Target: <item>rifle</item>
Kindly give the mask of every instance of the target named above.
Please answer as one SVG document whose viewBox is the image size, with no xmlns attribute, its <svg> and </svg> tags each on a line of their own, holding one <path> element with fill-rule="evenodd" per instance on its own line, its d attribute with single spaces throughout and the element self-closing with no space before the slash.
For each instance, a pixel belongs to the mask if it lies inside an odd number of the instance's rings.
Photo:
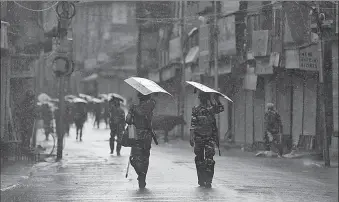
<svg viewBox="0 0 339 202">
<path fill-rule="evenodd" d="M 217 126 L 216 121 L 214 121 L 214 125 L 216 136 L 215 134 L 215 139 L 219 154 L 219 156 L 221 156 L 220 145 L 220 138 Z"/>
<path fill-rule="evenodd" d="M 158 143 L 155 132 L 152 130 L 151 132 L 152 134 L 152 138 L 156 145 L 158 145 Z"/>
<path fill-rule="evenodd" d="M 215 134 L 216 132 L 215 138 L 216 144 L 218 148 L 219 156 L 221 156 L 220 145 L 220 137 L 217 125 L 217 122 L 214 116 L 213 126 L 214 124 Z M 215 96 L 214 99 L 218 105 L 221 105 L 220 101 L 218 96 Z M 211 99 L 210 102 L 212 103 Z"/>
</svg>

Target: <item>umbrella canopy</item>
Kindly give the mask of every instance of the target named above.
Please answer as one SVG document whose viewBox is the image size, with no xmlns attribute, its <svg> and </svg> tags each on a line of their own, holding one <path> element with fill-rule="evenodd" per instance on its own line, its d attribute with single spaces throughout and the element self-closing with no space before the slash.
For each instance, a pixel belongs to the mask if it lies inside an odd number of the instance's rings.
<svg viewBox="0 0 339 202">
<path fill-rule="evenodd" d="M 185 82 L 200 90 L 207 93 L 214 93 L 218 94 L 223 97 L 232 102 L 233 102 L 230 98 L 223 94 L 215 90 L 204 85 L 203 84 L 191 81 L 187 81 Z"/>
<path fill-rule="evenodd" d="M 97 98 L 92 98 L 91 101 L 97 103 L 102 103 L 103 101 Z"/>
<path fill-rule="evenodd" d="M 51 101 L 51 97 L 49 97 L 46 93 L 42 93 L 37 97 L 39 98 L 37 98 L 39 102 L 44 103 Z"/>
<path fill-rule="evenodd" d="M 93 97 L 89 95 L 83 94 L 82 95 L 80 92 L 79 97 L 86 99 L 92 99 Z"/>
<path fill-rule="evenodd" d="M 99 94 L 98 97 L 104 100 L 109 100 L 110 98 L 109 94 Z"/>
<path fill-rule="evenodd" d="M 77 96 L 71 95 L 67 95 L 66 94 L 65 99 L 73 99 L 77 98 Z"/>
<path fill-rule="evenodd" d="M 139 92 L 144 95 L 148 95 L 152 93 L 164 93 L 169 95 L 171 96 L 173 96 L 153 81 L 144 78 L 136 77 L 130 77 L 130 78 L 123 80 Z"/>
<path fill-rule="evenodd" d="M 83 99 L 79 98 L 75 98 L 74 100 L 73 98 L 73 103 L 87 103 L 87 101 Z"/>
<path fill-rule="evenodd" d="M 126 98 L 125 98 L 122 96 L 118 94 L 114 93 L 109 93 L 108 96 L 109 96 L 109 100 L 113 98 L 111 97 L 114 97 L 122 101 L 124 105 L 125 104 L 126 104 L 127 101 Z"/>
</svg>

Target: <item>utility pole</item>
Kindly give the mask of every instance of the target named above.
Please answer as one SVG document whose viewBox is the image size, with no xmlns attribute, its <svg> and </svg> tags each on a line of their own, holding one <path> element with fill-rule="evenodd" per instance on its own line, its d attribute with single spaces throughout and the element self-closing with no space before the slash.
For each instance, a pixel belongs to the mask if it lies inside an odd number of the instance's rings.
<svg viewBox="0 0 339 202">
<path fill-rule="evenodd" d="M 185 60 L 186 41 L 186 37 L 185 30 L 186 30 L 185 25 L 185 0 L 181 0 L 181 45 L 182 43 L 181 52 L 181 60 L 182 64 L 181 73 L 182 77 L 181 78 L 181 95 L 178 100 L 180 103 L 179 108 L 180 106 L 181 113 L 181 115 L 184 119 L 185 107 L 185 81 L 186 77 L 185 72 L 185 65 L 186 67 Z M 182 123 L 181 128 L 181 139 L 185 139 L 184 138 L 185 127 Z"/>
<path fill-rule="evenodd" d="M 218 21 L 217 5 L 217 1 L 214 0 L 214 30 L 213 28 L 214 36 L 214 86 L 215 90 L 219 91 L 219 82 L 218 78 L 219 74 L 218 67 L 218 23 L 217 25 Z M 217 115 L 218 129 L 219 131 L 217 132 L 220 132 L 220 116 L 219 114 Z"/>
<path fill-rule="evenodd" d="M 317 3 L 317 7 L 312 9 L 316 18 L 317 26 L 317 33 L 319 37 L 318 45 L 318 49 L 320 54 L 319 61 L 320 66 L 319 71 L 319 83 L 317 95 L 319 98 L 319 106 L 320 118 L 321 122 L 320 124 L 321 132 L 323 132 L 323 155 L 324 163 L 326 167 L 330 167 L 329 143 L 330 133 L 331 135 L 330 127 L 330 122 L 328 113 L 329 103 L 331 88 L 329 86 L 329 78 L 331 75 L 330 67 L 327 60 L 331 60 L 331 56 L 329 59 L 327 54 L 323 53 L 327 53 L 330 48 L 329 38 L 329 31 L 324 24 L 325 17 L 323 13 L 320 13 L 320 6 L 318 1 Z"/>
<path fill-rule="evenodd" d="M 61 160 L 63 155 L 63 149 L 64 127 L 64 120 L 63 120 L 65 108 L 65 99 L 64 101 L 65 93 L 65 77 L 70 75 L 73 71 L 73 65 L 70 57 L 69 56 L 73 53 L 70 53 L 70 41 L 68 41 L 67 36 L 68 28 L 72 18 L 75 16 L 75 7 L 73 3 L 64 1 L 58 3 L 58 5 L 56 9 L 59 19 L 57 31 L 60 39 L 60 45 L 57 56 L 54 61 L 56 65 L 55 73 L 58 78 L 59 76 L 59 117 L 57 117 L 59 120 L 57 126 L 57 136 L 58 134 L 57 143 L 57 160 Z"/>
</svg>

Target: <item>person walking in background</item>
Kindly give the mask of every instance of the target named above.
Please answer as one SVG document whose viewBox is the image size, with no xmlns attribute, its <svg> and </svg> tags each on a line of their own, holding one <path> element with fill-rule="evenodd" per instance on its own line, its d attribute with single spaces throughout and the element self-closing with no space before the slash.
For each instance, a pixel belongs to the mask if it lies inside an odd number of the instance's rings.
<svg viewBox="0 0 339 202">
<path fill-rule="evenodd" d="M 152 125 L 153 111 L 155 108 L 156 103 L 154 99 L 151 98 L 151 95 L 144 95 L 138 92 L 139 104 L 137 105 L 131 105 L 130 109 L 126 118 L 126 123 L 130 125 L 134 125 L 136 129 L 136 142 L 132 146 L 131 151 L 130 162 L 138 176 L 139 189 L 145 188 L 146 184 L 146 176 L 148 171 L 149 163 L 150 152 L 152 140 L 153 132 Z"/>
<path fill-rule="evenodd" d="M 281 136 L 283 132 L 283 127 L 280 115 L 279 114 L 274 108 L 274 104 L 272 103 L 268 103 L 267 106 L 267 111 L 266 111 L 264 119 L 265 121 L 264 125 L 265 129 L 264 140 L 265 144 L 265 148 L 266 152 L 271 150 L 271 146 L 272 142 L 275 146 L 277 146 L 279 151 L 278 151 L 280 156 L 282 155 L 283 151 L 282 152 L 281 141 Z"/>
<path fill-rule="evenodd" d="M 53 133 L 53 113 L 51 108 L 47 103 L 43 103 L 41 107 L 41 114 L 44 125 L 44 130 L 46 138 L 45 139 L 47 142 L 49 139 L 49 134 Z"/>
<path fill-rule="evenodd" d="M 107 129 L 110 125 L 110 106 L 109 101 L 105 100 L 103 104 L 104 105 L 103 109 L 104 107 L 103 118 L 105 122 L 106 128 Z"/>
<path fill-rule="evenodd" d="M 125 114 L 124 110 L 120 107 L 120 101 L 118 98 L 112 97 L 112 99 L 110 101 L 110 112 L 109 123 L 111 132 L 110 133 L 110 153 L 113 154 L 114 150 L 114 146 L 115 138 L 116 136 L 117 140 L 121 139 L 121 136 L 123 133 L 125 125 Z M 117 142 L 116 153 L 117 151 L 117 156 L 120 156 L 121 144 L 119 141 L 115 141 Z"/>
<path fill-rule="evenodd" d="M 224 109 L 223 105 L 219 102 L 215 104 L 210 105 L 209 103 L 211 94 L 203 92 L 199 92 L 199 96 L 198 96 L 200 103 L 198 106 L 193 107 L 192 112 L 191 120 L 190 139 L 190 144 L 194 149 L 195 157 L 195 161 L 198 179 L 198 184 L 207 188 L 211 188 L 212 181 L 214 174 L 214 170 L 215 162 L 213 158 L 215 154 L 215 144 L 217 143 L 218 139 L 217 139 L 215 114 L 221 113 Z M 214 100 L 219 100 L 217 96 Z"/>
<path fill-rule="evenodd" d="M 95 119 L 94 124 L 94 128 L 96 124 L 98 129 L 100 128 L 100 123 L 101 119 L 102 109 L 100 103 L 95 103 L 94 110 Z"/>
</svg>

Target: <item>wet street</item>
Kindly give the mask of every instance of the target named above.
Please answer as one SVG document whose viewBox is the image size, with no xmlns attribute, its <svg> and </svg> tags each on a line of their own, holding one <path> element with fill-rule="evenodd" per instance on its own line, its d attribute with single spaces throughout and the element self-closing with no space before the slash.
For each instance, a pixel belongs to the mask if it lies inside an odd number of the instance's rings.
<svg viewBox="0 0 339 202">
<path fill-rule="evenodd" d="M 150 162 L 149 172 L 147 176 L 147 189 L 140 191 L 133 168 L 131 166 L 128 178 L 125 177 L 129 153 L 129 148 L 123 148 L 121 157 L 109 154 L 109 130 L 103 129 L 105 124 L 101 125 L 102 129 L 93 129 L 91 124 L 86 124 L 84 131 L 83 142 L 76 142 L 74 128 L 71 129 L 71 135 L 66 140 L 63 160 L 57 163 L 53 162 L 47 162 L 39 163 L 30 177 L 21 185 L 1 193 L 1 201 L 25 202 L 32 201 L 36 202 L 55 201 L 114 201 L 118 202 L 129 201 L 227 201 L 231 202 L 244 201 L 255 202 L 296 201 L 333 202 L 337 201 L 338 173 L 338 168 L 321 168 L 300 160 L 256 158 L 252 154 L 238 151 L 222 151 L 222 157 L 216 156 L 216 169 L 212 189 L 198 188 L 192 149 L 188 143 L 179 141 L 169 144 L 153 145 Z"/>
</svg>

